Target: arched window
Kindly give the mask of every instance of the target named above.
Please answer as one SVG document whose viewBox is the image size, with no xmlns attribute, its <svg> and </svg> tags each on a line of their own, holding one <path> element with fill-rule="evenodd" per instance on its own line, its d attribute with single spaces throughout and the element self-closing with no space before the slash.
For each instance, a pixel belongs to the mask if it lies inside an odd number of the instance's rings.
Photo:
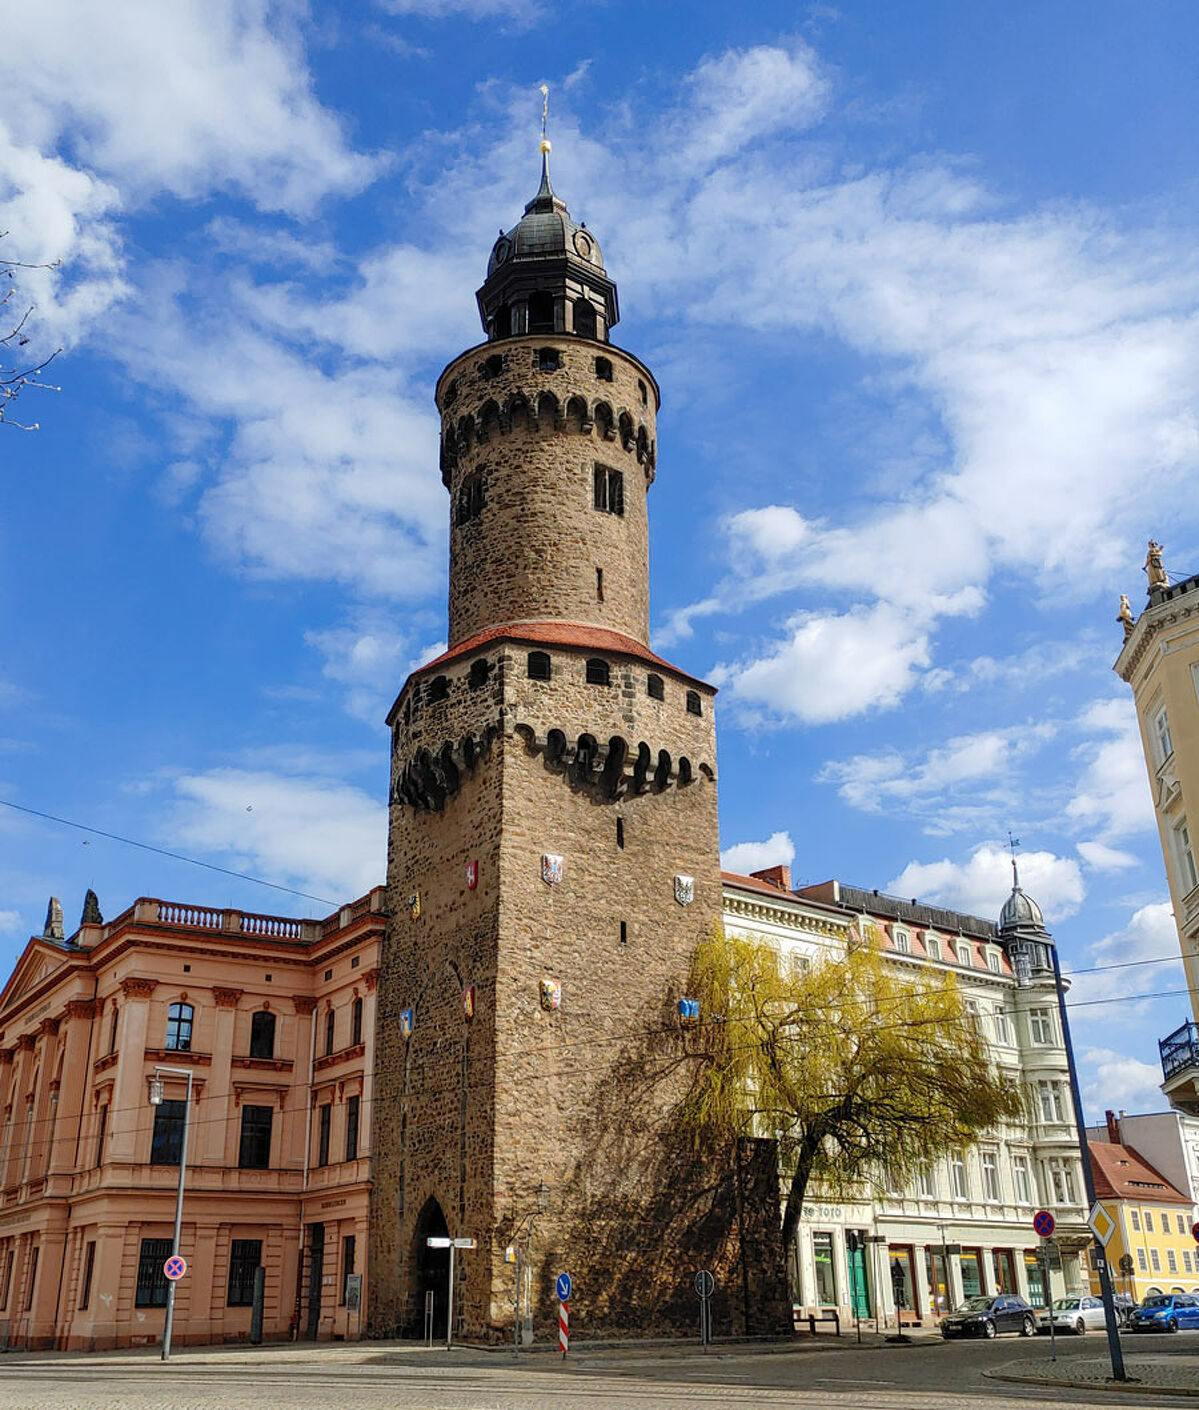
<svg viewBox="0 0 1199 1410">
<path fill-rule="evenodd" d="M 351 1013 L 351 1046 L 359 1046 L 363 1040 L 363 1001 L 362 997 L 356 997 L 353 1001 Z"/>
<path fill-rule="evenodd" d="M 662 677 L 651 672 L 647 677 L 647 693 L 649 697 L 658 700 L 664 700 L 664 682 Z"/>
<path fill-rule="evenodd" d="M 648 405 L 648 393 L 646 384 L 640 378 L 637 383 L 642 405 Z"/>
<path fill-rule="evenodd" d="M 485 658 L 479 658 L 471 663 L 468 679 L 469 689 L 477 690 L 486 684 L 492 672 L 492 663 Z"/>
<path fill-rule="evenodd" d="M 449 682 L 447 676 L 439 675 L 430 682 L 427 691 L 427 701 L 431 703 L 446 700 L 449 695 Z"/>
<path fill-rule="evenodd" d="M 687 691 L 686 698 L 686 709 L 688 713 L 698 716 L 702 715 L 702 704 L 700 696 L 697 691 Z"/>
<path fill-rule="evenodd" d="M 599 402 L 595 409 L 594 420 L 600 439 L 609 440 L 613 439 L 613 425 L 614 419 L 611 407 L 606 402 Z"/>
<path fill-rule="evenodd" d="M 335 1011 L 332 1007 L 326 1011 L 325 1028 L 325 1056 L 331 1055 L 334 1049 L 335 1029 Z"/>
<path fill-rule="evenodd" d="M 548 653 L 540 651 L 533 651 L 528 653 L 527 660 L 527 674 L 529 679 L 545 681 L 551 679 L 551 659 Z"/>
<path fill-rule="evenodd" d="M 592 339 L 596 337 L 596 313 L 594 307 L 587 298 L 579 298 L 574 301 L 574 330 L 576 335 Z"/>
<path fill-rule="evenodd" d="M 276 1019 L 273 1013 L 264 1010 L 253 1012 L 251 1020 L 249 1057 L 269 1059 L 274 1057 Z"/>
<path fill-rule="evenodd" d="M 554 294 L 544 291 L 537 291 L 530 295 L 528 302 L 528 311 L 529 323 L 528 330 L 529 334 L 554 332 Z"/>
<path fill-rule="evenodd" d="M 627 451 L 632 449 L 634 444 L 634 430 L 632 418 L 627 412 L 622 412 L 619 417 L 619 431 L 622 448 Z"/>
<path fill-rule="evenodd" d="M 585 424 L 589 424 L 589 418 L 587 404 L 582 398 L 577 396 L 569 399 L 566 406 L 565 426 L 568 432 L 581 432 L 584 428 Z"/>
<path fill-rule="evenodd" d="M 605 357 L 597 357 L 595 360 L 595 372 L 597 379 L 612 383 L 613 377 L 613 369 L 611 361 Z"/>
<path fill-rule="evenodd" d="M 685 756 L 681 756 L 678 761 L 678 782 L 680 786 L 684 786 L 688 785 L 692 782 L 693 776 L 692 767 L 689 759 Z"/>
<path fill-rule="evenodd" d="M 166 1049 L 178 1051 L 191 1051 L 194 1010 L 190 1004 L 179 1002 L 169 1005 L 165 1045 Z"/>
<path fill-rule="evenodd" d="M 600 658 L 589 658 L 586 663 L 586 682 L 590 684 L 602 685 L 606 686 L 610 684 L 610 670 L 608 662 Z"/>
</svg>

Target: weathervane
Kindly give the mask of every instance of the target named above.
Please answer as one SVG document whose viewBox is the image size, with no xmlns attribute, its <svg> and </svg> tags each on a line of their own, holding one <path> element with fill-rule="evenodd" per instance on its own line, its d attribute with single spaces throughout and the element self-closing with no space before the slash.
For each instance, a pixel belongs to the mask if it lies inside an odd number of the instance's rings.
<svg viewBox="0 0 1199 1410">
<path fill-rule="evenodd" d="M 1016 856 L 1017 849 L 1021 844 L 1019 838 L 1014 837 L 1010 829 L 1008 831 L 1008 845 L 1011 855 L 1011 859 L 1013 874 L 1013 883 L 1016 888 L 1019 888 L 1018 870 Z"/>
<path fill-rule="evenodd" d="M 548 154 L 552 148 L 547 136 L 548 102 L 549 87 L 544 83 L 539 87 L 543 97 L 540 150 L 541 154 Z"/>
</svg>

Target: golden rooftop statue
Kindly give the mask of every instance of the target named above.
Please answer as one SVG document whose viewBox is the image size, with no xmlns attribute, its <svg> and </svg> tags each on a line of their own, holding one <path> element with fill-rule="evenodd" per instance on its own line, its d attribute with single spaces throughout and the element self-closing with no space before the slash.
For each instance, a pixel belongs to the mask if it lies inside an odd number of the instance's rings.
<svg viewBox="0 0 1199 1410">
<path fill-rule="evenodd" d="M 1128 596 L 1120 593 L 1120 603 L 1118 615 L 1116 620 L 1123 626 L 1124 638 L 1127 641 L 1133 631 L 1135 623 Z"/>
<path fill-rule="evenodd" d="M 1151 593 L 1155 588 L 1167 588 L 1169 584 L 1162 560 L 1163 547 L 1150 537 L 1148 544 L 1148 550 L 1144 568 L 1148 578 L 1148 589 Z"/>
</svg>

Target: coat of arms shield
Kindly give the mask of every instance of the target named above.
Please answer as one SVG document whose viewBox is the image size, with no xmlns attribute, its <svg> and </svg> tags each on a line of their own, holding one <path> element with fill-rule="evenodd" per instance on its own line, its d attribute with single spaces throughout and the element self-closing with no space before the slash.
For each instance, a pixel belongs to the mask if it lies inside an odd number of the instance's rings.
<svg viewBox="0 0 1199 1410">
<path fill-rule="evenodd" d="M 549 885 L 556 885 L 562 880 L 564 859 L 561 854 L 542 854 L 541 863 L 541 875 L 544 882 Z"/>
<path fill-rule="evenodd" d="M 693 876 L 679 874 L 674 877 L 674 896 L 679 905 L 685 906 L 693 903 L 695 892 L 695 880 Z"/>
<path fill-rule="evenodd" d="M 542 978 L 540 982 L 540 999 L 541 1007 L 548 1011 L 557 1010 L 561 1004 L 562 987 L 560 982 L 549 978 Z"/>
</svg>

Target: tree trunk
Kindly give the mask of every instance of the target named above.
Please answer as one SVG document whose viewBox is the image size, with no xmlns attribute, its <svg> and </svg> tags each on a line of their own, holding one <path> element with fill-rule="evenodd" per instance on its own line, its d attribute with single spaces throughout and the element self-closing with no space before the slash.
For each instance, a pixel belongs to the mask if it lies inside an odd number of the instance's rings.
<svg viewBox="0 0 1199 1410">
<path fill-rule="evenodd" d="M 819 1145 L 819 1140 L 806 1136 L 800 1145 L 795 1169 L 788 1192 L 784 1213 L 782 1236 L 784 1251 L 789 1259 L 802 1208 L 813 1160 Z"/>
</svg>

